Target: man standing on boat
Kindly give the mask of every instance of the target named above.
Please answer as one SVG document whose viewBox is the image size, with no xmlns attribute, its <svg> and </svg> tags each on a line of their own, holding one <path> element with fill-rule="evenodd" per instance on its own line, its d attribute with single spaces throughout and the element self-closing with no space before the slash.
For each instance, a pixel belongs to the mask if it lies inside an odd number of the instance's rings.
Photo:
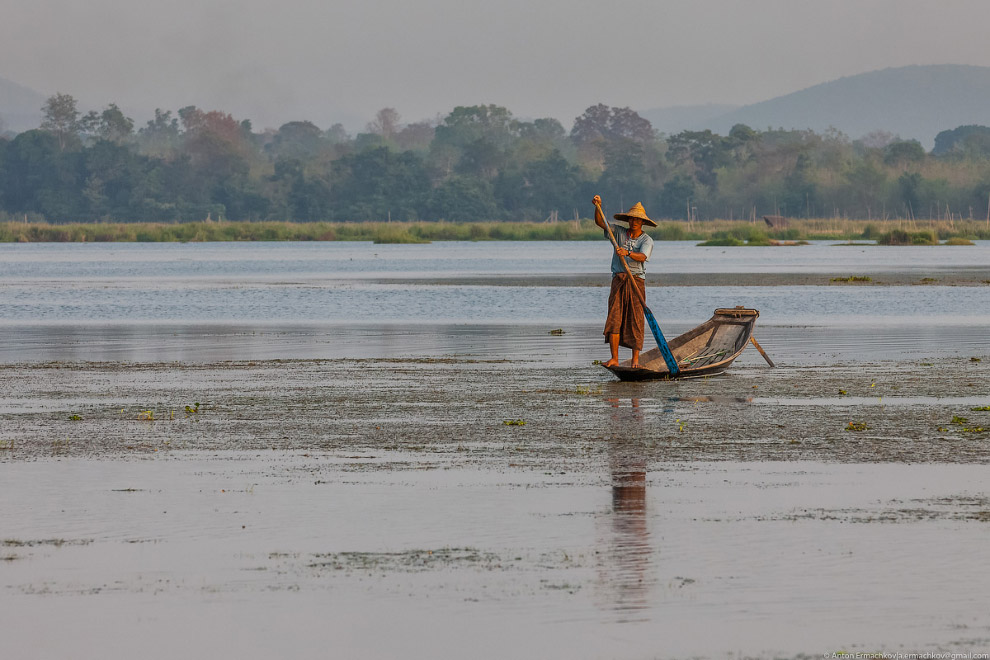
<svg viewBox="0 0 990 660">
<path fill-rule="evenodd" d="M 610 347 L 611 358 L 603 365 L 607 367 L 618 365 L 618 349 L 620 345 L 632 350 L 631 366 L 639 367 L 639 354 L 643 346 L 644 334 L 645 264 L 649 259 L 653 249 L 653 239 L 642 230 L 644 223 L 656 228 L 657 223 L 649 219 L 641 203 L 637 203 L 627 212 L 614 215 L 615 221 L 611 226 L 617 246 L 612 257 L 611 268 L 612 278 L 604 334 Z M 609 228 L 601 209 L 601 198 L 597 194 L 593 200 L 595 207 L 595 223 L 605 231 L 605 236 L 609 239 Z M 622 263 L 624 257 L 628 267 L 631 279 Z"/>
</svg>

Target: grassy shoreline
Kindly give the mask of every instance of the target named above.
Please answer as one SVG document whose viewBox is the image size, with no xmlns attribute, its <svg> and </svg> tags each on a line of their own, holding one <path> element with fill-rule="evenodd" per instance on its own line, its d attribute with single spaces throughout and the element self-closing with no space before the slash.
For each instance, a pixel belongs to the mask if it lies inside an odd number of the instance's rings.
<svg viewBox="0 0 990 660">
<path fill-rule="evenodd" d="M 0 222 L 0 242 L 206 242 L 229 241 L 369 241 L 377 243 L 428 243 L 434 241 L 500 240 L 505 241 L 600 240 L 601 232 L 590 219 L 549 223 L 499 222 L 456 223 L 438 222 L 320 223 L 206 221 L 170 224 L 160 223 L 91 223 L 51 224 L 40 222 Z M 943 221 L 802 219 L 789 221 L 789 228 L 772 230 L 761 223 L 721 220 L 701 222 L 662 222 L 647 232 L 656 240 L 680 240 L 709 241 L 718 245 L 772 245 L 775 241 L 832 240 L 850 241 L 864 239 L 886 244 L 930 245 L 954 239 L 956 244 L 965 244 L 965 240 L 990 239 L 990 227 L 983 221 Z M 903 242 L 887 242 L 892 235 Z"/>
</svg>

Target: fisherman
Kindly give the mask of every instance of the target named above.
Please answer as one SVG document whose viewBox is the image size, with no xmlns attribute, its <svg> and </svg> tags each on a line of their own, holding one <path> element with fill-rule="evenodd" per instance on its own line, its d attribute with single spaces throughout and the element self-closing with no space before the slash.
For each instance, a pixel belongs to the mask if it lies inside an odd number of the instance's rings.
<svg viewBox="0 0 990 660">
<path fill-rule="evenodd" d="M 612 278 L 604 334 L 611 351 L 611 357 L 603 366 L 610 367 L 618 364 L 618 349 L 620 345 L 632 350 L 631 366 L 638 367 L 644 336 L 645 262 L 649 260 L 653 249 L 653 239 L 641 229 L 645 223 L 654 228 L 658 224 L 648 217 L 642 204 L 637 202 L 628 212 L 615 214 L 615 221 L 611 225 L 617 246 L 612 257 L 611 266 Z M 608 226 L 601 209 L 601 197 L 597 195 L 593 198 L 596 224 L 605 231 L 605 237 L 609 237 Z M 633 278 L 629 277 L 622 262 L 624 257 Z"/>
</svg>

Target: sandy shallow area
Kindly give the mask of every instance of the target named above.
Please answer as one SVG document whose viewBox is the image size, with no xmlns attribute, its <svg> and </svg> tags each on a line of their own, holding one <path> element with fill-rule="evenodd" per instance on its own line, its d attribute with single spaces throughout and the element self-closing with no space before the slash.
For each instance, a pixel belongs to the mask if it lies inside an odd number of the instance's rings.
<svg viewBox="0 0 990 660">
<path fill-rule="evenodd" d="M 989 652 L 990 636 L 985 561 L 990 515 L 990 355 L 788 365 L 772 370 L 750 355 L 723 377 L 678 382 L 620 383 L 601 367 L 463 357 L 144 363 L 96 362 L 17 363 L 0 366 L 0 493 L 6 506 L 0 540 L 0 654 L 4 657 L 165 657 L 572 658 L 817 657 L 837 651 Z"/>
</svg>

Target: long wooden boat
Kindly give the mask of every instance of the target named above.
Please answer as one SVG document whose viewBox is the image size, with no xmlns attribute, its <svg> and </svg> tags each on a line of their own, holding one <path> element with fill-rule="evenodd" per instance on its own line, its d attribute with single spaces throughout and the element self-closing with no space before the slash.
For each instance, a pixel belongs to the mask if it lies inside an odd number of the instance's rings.
<svg viewBox="0 0 990 660">
<path fill-rule="evenodd" d="M 746 347 L 750 341 L 759 311 L 740 307 L 716 309 L 710 320 L 667 342 L 679 368 L 677 375 L 671 375 L 658 347 L 640 354 L 640 367 L 632 367 L 630 359 L 611 367 L 606 367 L 622 381 L 688 378 L 715 375 L 724 372 Z"/>
</svg>

